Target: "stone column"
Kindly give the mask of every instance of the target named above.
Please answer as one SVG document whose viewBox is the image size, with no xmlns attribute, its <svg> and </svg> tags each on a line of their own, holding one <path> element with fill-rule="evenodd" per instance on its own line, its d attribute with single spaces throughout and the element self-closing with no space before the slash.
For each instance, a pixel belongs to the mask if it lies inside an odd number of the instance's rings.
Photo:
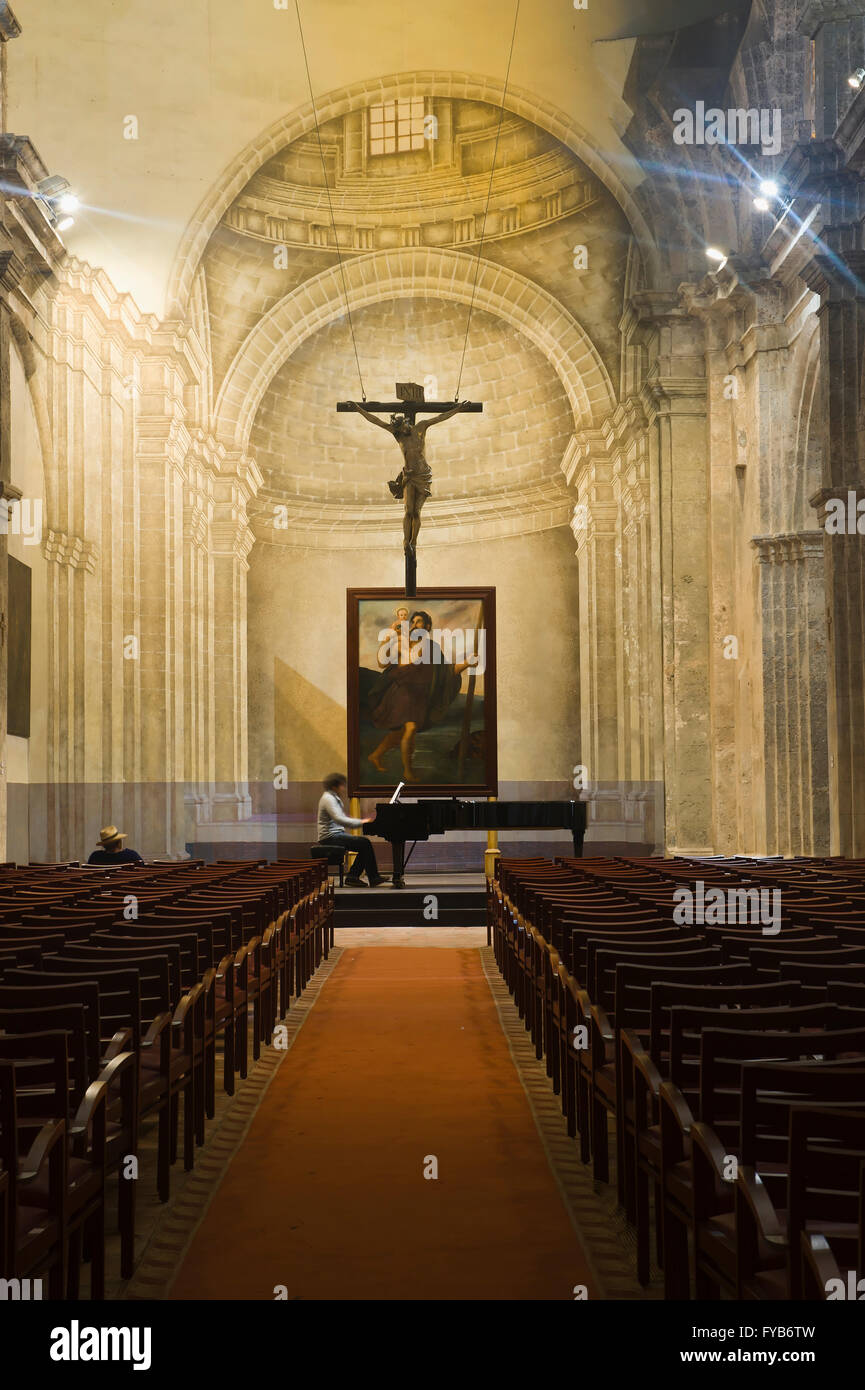
<svg viewBox="0 0 865 1390">
<path fill-rule="evenodd" d="M 177 854 L 185 842 L 186 829 L 183 799 L 185 779 L 184 693 L 188 670 L 183 613 L 184 551 L 184 495 L 189 437 L 183 421 L 183 381 L 174 361 L 153 357 L 142 361 L 140 407 L 136 424 L 139 591 L 130 604 L 131 631 L 124 635 L 124 643 L 134 642 L 132 659 L 126 662 L 128 682 L 134 687 L 126 692 L 125 709 L 139 709 L 141 723 L 134 732 L 137 757 L 136 779 L 139 797 L 139 847 L 144 856 Z"/>
<path fill-rule="evenodd" d="M 85 692 L 81 678 L 84 611 L 89 606 L 87 586 L 97 571 L 96 555 L 92 543 L 74 535 L 49 529 L 43 539 L 43 554 L 49 563 L 48 580 L 49 643 L 48 668 L 51 686 L 46 817 L 48 841 L 44 852 L 60 860 L 79 857 L 94 840 L 93 825 L 100 817 L 101 804 L 88 805 L 88 786 L 99 792 L 99 770 L 89 766 L 85 736 Z"/>
<path fill-rule="evenodd" d="M 226 453 L 214 481 L 214 504 L 211 537 L 211 553 L 213 569 L 215 729 L 215 784 L 212 805 L 213 821 L 237 821 L 247 819 L 252 811 L 248 780 L 247 605 L 247 575 L 254 536 L 246 511 L 264 480 L 254 460 L 238 452 Z"/>
<path fill-rule="evenodd" d="M 184 522 L 184 578 L 185 642 L 189 660 L 189 671 L 185 693 L 186 842 L 195 841 L 195 825 L 212 819 L 212 796 L 215 771 L 214 605 L 213 598 L 214 576 L 211 549 L 211 528 L 213 516 L 213 477 L 226 450 L 199 429 L 195 434 L 186 467 L 188 481 Z"/>
<path fill-rule="evenodd" d="M 824 531 L 826 589 L 828 728 L 830 797 L 831 853 L 865 857 L 865 637 L 863 607 L 865 592 L 865 536 L 857 533 L 831 534 L 825 530 L 828 502 L 833 498 L 865 498 L 865 465 L 862 424 L 865 359 L 865 251 L 847 252 L 843 258 L 816 256 L 804 273 L 809 286 L 821 294 L 820 320 L 821 382 L 824 415 L 823 488 L 812 500 Z M 830 245 L 845 235 L 840 227 L 825 233 Z"/>
<path fill-rule="evenodd" d="M 580 662 L 581 688 L 584 692 L 581 714 L 581 758 L 592 783 L 618 780 L 619 696 L 617 601 L 618 506 L 613 493 L 612 467 L 599 436 L 584 435 L 571 459 L 571 478 L 577 498 L 571 526 L 576 539 L 581 591 L 580 618 Z"/>
<path fill-rule="evenodd" d="M 681 308 L 676 295 L 642 290 L 632 300 L 639 323 L 638 335 L 648 351 L 649 365 L 642 394 L 651 431 L 652 464 L 657 478 L 660 551 L 664 729 L 664 777 L 666 812 L 666 845 L 669 853 L 696 854 L 713 852 L 709 662 L 710 630 L 708 579 L 708 456 L 704 332 L 700 322 Z"/>
<path fill-rule="evenodd" d="M 753 538 L 752 543 L 757 552 L 762 644 L 762 678 L 767 807 L 765 849 L 770 854 L 825 854 L 829 852 L 829 814 L 825 663 L 826 652 L 823 539 L 820 531 Z"/>
<path fill-rule="evenodd" d="M 865 483 L 860 466 L 847 485 L 826 486 L 812 499 L 823 531 L 826 582 L 827 682 L 831 853 L 857 858 L 865 856 L 865 665 Z M 828 505 L 833 498 L 842 501 L 849 517 L 857 514 L 861 504 L 863 532 L 834 534 L 827 531 Z"/>
</svg>

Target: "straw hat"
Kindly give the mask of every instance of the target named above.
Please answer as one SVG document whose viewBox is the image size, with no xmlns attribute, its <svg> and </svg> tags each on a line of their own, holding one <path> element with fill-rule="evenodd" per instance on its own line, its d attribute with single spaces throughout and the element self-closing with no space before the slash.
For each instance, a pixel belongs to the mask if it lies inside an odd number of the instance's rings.
<svg viewBox="0 0 865 1390">
<path fill-rule="evenodd" d="M 127 838 L 126 834 L 119 831 L 115 825 L 102 828 L 99 835 L 99 841 L 103 846 L 115 841 L 118 841 Z"/>
</svg>

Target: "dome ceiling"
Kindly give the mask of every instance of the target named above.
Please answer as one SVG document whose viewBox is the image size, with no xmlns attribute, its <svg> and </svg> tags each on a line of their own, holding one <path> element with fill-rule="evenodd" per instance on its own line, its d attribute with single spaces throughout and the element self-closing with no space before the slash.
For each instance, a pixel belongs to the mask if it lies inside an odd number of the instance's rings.
<svg viewBox="0 0 865 1390">
<path fill-rule="evenodd" d="M 614 381 L 619 369 L 615 331 L 621 313 L 630 242 L 625 216 L 596 176 L 560 142 L 529 121 L 506 112 L 482 101 L 419 97 L 353 111 L 321 125 L 327 188 L 317 138 L 306 135 L 292 142 L 257 170 L 225 213 L 209 243 L 200 272 L 214 371 L 214 393 L 249 335 L 273 308 L 339 262 L 409 248 L 477 257 L 488 199 L 482 258 L 515 273 L 513 294 L 525 280 L 538 285 L 586 330 Z M 472 314 L 460 394 L 484 401 L 484 415 L 448 422 L 429 435 L 435 502 L 520 492 L 537 483 L 565 489 L 559 466 L 575 426 L 566 388 L 540 349 L 510 324 L 477 309 Z M 361 394 L 343 303 L 333 322 L 316 330 L 283 362 L 263 396 L 248 444 L 272 500 L 284 495 L 334 506 L 382 504 L 401 461 L 396 446 L 359 419 L 334 413 L 335 400 Z M 421 286 L 416 292 L 351 311 L 367 397 L 391 399 L 396 381 L 426 381 L 428 398 L 450 399 L 456 390 L 469 304 L 432 299 Z M 574 247 L 588 247 L 588 267 L 575 269 Z"/>
</svg>

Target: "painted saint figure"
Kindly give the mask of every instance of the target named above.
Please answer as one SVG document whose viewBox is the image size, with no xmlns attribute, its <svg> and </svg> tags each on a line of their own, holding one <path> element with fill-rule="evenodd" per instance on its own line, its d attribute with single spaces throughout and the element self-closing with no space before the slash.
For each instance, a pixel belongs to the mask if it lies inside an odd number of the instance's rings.
<svg viewBox="0 0 865 1390">
<path fill-rule="evenodd" d="M 429 637 L 433 626 L 431 614 L 422 610 L 411 613 L 409 627 L 410 634 L 427 633 L 426 642 L 411 641 L 412 650 L 407 662 L 389 666 L 372 684 L 366 697 L 366 716 L 375 727 L 387 731 L 368 759 L 379 772 L 386 773 L 387 769 L 382 760 L 389 751 L 399 746 L 403 769 L 403 780 L 408 783 L 418 781 L 413 765 L 416 734 L 442 722 L 460 691 L 462 672 L 478 664 L 478 657 L 472 653 L 467 660 L 452 663 L 447 661 L 439 645 Z"/>
<path fill-rule="evenodd" d="M 431 491 L 431 471 L 425 456 L 425 433 L 430 426 L 448 419 L 467 408 L 469 402 L 462 402 L 424 422 L 414 422 L 406 416 L 395 414 L 390 417 L 390 423 L 386 423 L 359 403 L 353 402 L 354 407 L 364 418 L 393 435 L 403 454 L 404 464 L 397 478 L 387 483 L 394 498 L 404 500 L 404 548 L 408 552 L 414 553 L 421 522 L 421 510 Z"/>
</svg>

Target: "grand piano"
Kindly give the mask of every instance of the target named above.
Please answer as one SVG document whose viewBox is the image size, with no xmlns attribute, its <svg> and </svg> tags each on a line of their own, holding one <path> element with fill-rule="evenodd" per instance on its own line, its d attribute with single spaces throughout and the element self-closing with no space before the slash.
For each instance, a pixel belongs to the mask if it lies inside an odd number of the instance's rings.
<svg viewBox="0 0 865 1390">
<path fill-rule="evenodd" d="M 417 842 L 455 830 L 564 829 L 572 833 L 575 856 L 581 856 L 586 824 L 586 802 L 555 802 L 500 801 L 430 798 L 411 802 L 379 803 L 376 807 L 375 819 L 364 828 L 363 834 L 388 840 L 393 848 L 393 888 L 404 888 L 405 848 L 407 842 Z"/>
</svg>

